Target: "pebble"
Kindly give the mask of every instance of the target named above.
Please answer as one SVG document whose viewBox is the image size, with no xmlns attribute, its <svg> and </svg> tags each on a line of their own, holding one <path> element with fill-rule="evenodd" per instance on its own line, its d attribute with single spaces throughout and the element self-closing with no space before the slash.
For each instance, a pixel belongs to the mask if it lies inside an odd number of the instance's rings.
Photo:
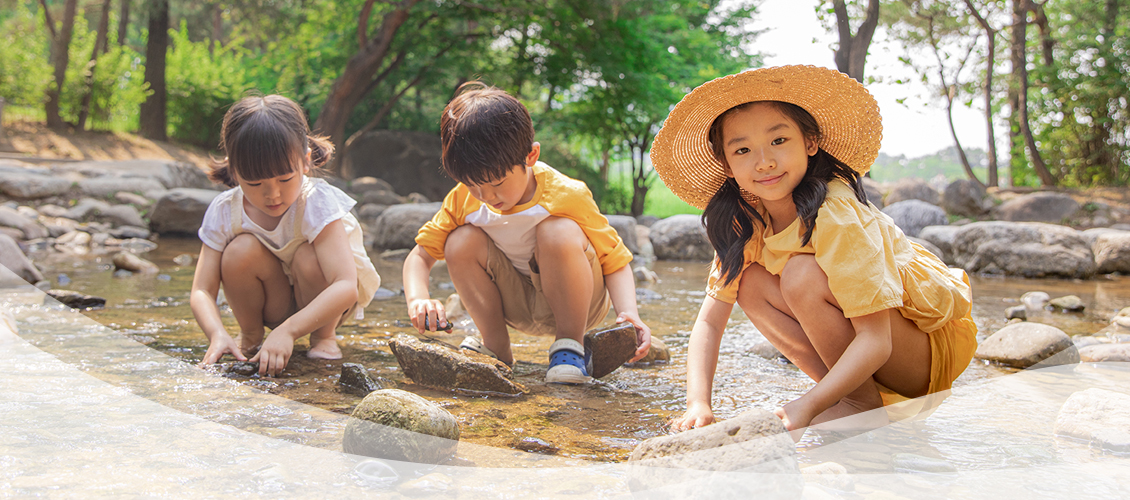
<svg viewBox="0 0 1130 500">
<path fill-rule="evenodd" d="M 559 448 L 552 444 L 539 438 L 530 436 L 521 439 L 515 442 L 512 446 L 516 449 L 527 452 L 549 455 L 553 455 L 559 452 Z"/>
<path fill-rule="evenodd" d="M 1085 309 L 1085 305 L 1079 297 L 1074 295 L 1068 295 L 1050 300 L 1047 304 L 1055 310 L 1066 312 L 1081 312 Z"/>
<path fill-rule="evenodd" d="M 259 370 L 259 366 L 258 362 L 240 361 L 221 364 L 221 373 L 228 373 L 249 377 L 255 375 Z"/>
<path fill-rule="evenodd" d="M 1050 297 L 1046 292 L 1038 291 L 1031 291 L 1033 292 L 1028 292 L 1022 295 L 1021 301 L 1028 309 L 1035 310 L 1041 310 L 1048 304 Z"/>
<path fill-rule="evenodd" d="M 374 391 L 379 390 L 384 388 L 381 384 L 372 378 L 368 371 L 363 365 L 356 363 L 343 363 L 339 383 L 343 391 L 363 397 Z"/>
<path fill-rule="evenodd" d="M 157 274 L 160 270 L 155 264 L 129 252 L 119 252 L 112 257 L 112 262 L 117 269 L 146 274 Z"/>
<path fill-rule="evenodd" d="M 63 285 L 64 286 L 70 283 L 71 279 L 65 274 L 59 274 L 57 277 L 57 281 L 59 285 Z"/>
<path fill-rule="evenodd" d="M 1027 320 L 1027 308 L 1021 304 L 1017 306 L 1009 307 L 1006 311 L 1006 319 L 1016 319 Z"/>
<path fill-rule="evenodd" d="M 190 254 L 180 254 L 173 258 L 174 263 L 180 266 L 188 266 L 192 264 L 195 258 Z"/>
</svg>

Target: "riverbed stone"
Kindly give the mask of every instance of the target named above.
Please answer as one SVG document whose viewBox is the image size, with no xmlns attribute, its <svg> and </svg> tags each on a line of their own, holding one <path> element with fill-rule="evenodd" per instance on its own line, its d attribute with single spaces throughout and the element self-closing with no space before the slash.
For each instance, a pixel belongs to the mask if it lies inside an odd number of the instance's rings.
<svg viewBox="0 0 1130 500">
<path fill-rule="evenodd" d="M 374 391 L 383 389 L 380 383 L 375 380 L 369 373 L 367 368 L 360 364 L 356 363 L 342 363 L 342 371 L 339 381 L 342 391 L 357 395 L 365 396 Z"/>
<path fill-rule="evenodd" d="M 54 176 L 28 172 L 13 172 L 5 171 L 0 177 L 0 192 L 9 197 L 20 199 L 37 199 L 64 194 L 72 187 L 73 181 Z"/>
<path fill-rule="evenodd" d="M 1055 434 L 1088 441 L 1092 439 L 1093 433 L 1106 429 L 1130 430 L 1130 395 L 1123 393 L 1100 388 L 1089 388 L 1074 393 L 1065 401 L 1057 416 L 1054 429 Z"/>
<path fill-rule="evenodd" d="M 109 233 L 112 237 L 119 239 L 147 239 L 151 234 L 149 230 L 142 227 L 130 225 L 124 225 L 110 230 Z"/>
<path fill-rule="evenodd" d="M 947 185 L 942 194 L 941 201 L 941 206 L 947 213 L 960 216 L 971 217 L 981 216 L 986 210 L 986 203 L 987 192 L 985 186 L 970 179 L 958 179 Z"/>
<path fill-rule="evenodd" d="M 929 242 L 934 245 L 942 252 L 940 256 L 945 263 L 949 265 L 955 265 L 953 258 L 953 244 L 957 233 L 962 226 L 944 225 L 925 226 L 919 231 L 918 238 Z"/>
<path fill-rule="evenodd" d="M 944 211 L 939 206 L 915 199 L 910 199 L 888 204 L 882 211 L 894 220 L 895 224 L 902 230 L 905 235 L 916 238 L 924 227 L 930 226 L 947 225 L 948 220 Z"/>
<path fill-rule="evenodd" d="M 97 220 L 111 223 L 114 227 L 123 226 L 131 226 L 138 227 L 147 225 L 136 208 L 129 205 L 112 205 L 96 214 L 95 218 Z"/>
<path fill-rule="evenodd" d="M 756 409 L 748 411 L 728 420 L 674 434 L 649 439 L 636 446 L 629 459 L 630 471 L 629 487 L 633 490 L 662 491 L 671 498 L 694 492 L 694 483 L 710 484 L 713 493 L 734 488 L 734 493 L 744 490 L 743 499 L 751 493 L 774 493 L 778 495 L 794 492 L 798 497 L 803 484 L 797 460 L 795 446 L 780 419 L 770 412 Z M 743 477 L 744 484 L 727 484 L 732 480 L 723 472 L 740 470 L 745 473 L 761 473 L 755 485 Z M 716 471 L 724 474 L 703 474 L 699 471 Z M 687 481 L 702 478 L 698 481 Z"/>
<path fill-rule="evenodd" d="M 343 436 L 343 450 L 348 453 L 408 462 L 438 464 L 446 461 L 455 455 L 460 435 L 460 428 L 454 416 L 438 405 L 410 392 L 397 389 L 381 389 L 370 393 L 359 403 L 352 413 Z"/>
<path fill-rule="evenodd" d="M 64 217 L 68 210 L 68 209 L 55 204 L 47 203 L 49 204 L 38 205 L 37 210 L 41 215 L 53 218 Z"/>
<path fill-rule="evenodd" d="M 921 246 L 940 260 L 944 262 L 946 261 L 946 257 L 943 251 L 935 245 L 927 240 L 916 237 L 907 236 L 908 240 Z"/>
<path fill-rule="evenodd" d="M 707 262 L 713 259 L 714 251 L 707 237 L 705 228 L 702 224 L 700 216 L 689 214 L 679 214 L 660 220 L 651 226 L 649 235 L 656 257 L 662 260 L 674 260 Z"/>
<path fill-rule="evenodd" d="M 933 205 L 937 205 L 939 201 L 939 193 L 925 181 L 921 179 L 910 177 L 897 180 L 890 188 L 885 199 L 883 200 L 887 207 L 896 203 L 907 200 L 919 200 Z"/>
<path fill-rule="evenodd" d="M 1076 313 L 1081 312 L 1085 309 L 1085 305 L 1079 297 L 1074 295 L 1069 295 L 1065 296 L 1059 297 L 1049 300 L 1048 304 L 1052 309 L 1058 311 Z"/>
<path fill-rule="evenodd" d="M 3 206 L 0 206 L 0 225 L 17 229 L 23 233 L 23 239 L 28 240 L 48 237 L 49 233 L 47 229 L 41 225 L 34 219 L 28 217 L 15 209 Z"/>
<path fill-rule="evenodd" d="M 824 462 L 817 464 L 805 467 L 801 469 L 806 484 L 817 484 L 837 490 L 850 492 L 855 490 L 855 485 L 854 480 L 843 465 L 836 462 Z"/>
<path fill-rule="evenodd" d="M 368 191 L 361 195 L 361 204 L 374 204 L 388 206 L 410 203 L 407 198 L 399 195 L 392 191 L 376 189 Z"/>
<path fill-rule="evenodd" d="M 1130 231 L 1122 231 L 1110 229 L 1092 230 L 1082 232 L 1090 241 L 1097 268 L 1097 272 L 1103 274 L 1118 272 L 1130 275 Z"/>
<path fill-rule="evenodd" d="M 601 330 L 593 330 L 584 335 L 584 347 L 587 352 L 591 352 L 591 370 L 589 375 L 598 379 L 603 377 L 617 369 L 634 356 L 637 346 L 637 332 L 635 326 L 626 321 L 614 327 Z"/>
<path fill-rule="evenodd" d="M 955 263 L 970 273 L 997 274 L 1029 278 L 1055 277 L 1070 278 L 1088 278 L 1094 274 L 1096 269 L 1093 253 L 1080 232 L 1071 228 L 1057 225 L 1031 222 L 1018 223 L 1012 222 L 989 221 L 971 223 L 960 227 L 954 238 L 952 255 Z"/>
<path fill-rule="evenodd" d="M 1005 317 L 1010 320 L 1012 319 L 1016 319 L 1027 320 L 1027 308 L 1023 305 L 1018 305 L 1006 309 Z"/>
<path fill-rule="evenodd" d="M 1122 343 L 1114 343 L 1110 344 L 1100 343 L 1099 342 L 1079 348 L 1079 355 L 1082 362 L 1130 362 L 1130 344 Z"/>
<path fill-rule="evenodd" d="M 637 282 L 656 283 L 658 282 L 658 276 L 655 272 L 643 265 L 633 267 L 633 273 L 634 277 Z"/>
<path fill-rule="evenodd" d="M 115 200 L 122 204 L 127 204 L 134 205 L 138 207 L 147 207 L 153 203 L 153 201 L 146 197 L 138 194 L 126 191 L 118 191 L 113 196 Z"/>
<path fill-rule="evenodd" d="M 633 254 L 639 254 L 639 246 L 637 242 L 637 233 L 636 229 L 637 223 L 635 218 L 631 216 L 621 215 L 606 215 L 610 226 L 615 230 L 623 242 L 626 248 Z"/>
<path fill-rule="evenodd" d="M 85 310 L 102 308 L 106 304 L 106 299 L 101 297 L 93 296 L 74 291 L 58 289 L 51 289 L 46 292 L 46 295 L 71 308 Z"/>
<path fill-rule="evenodd" d="M 1068 195 L 1063 193 L 1041 191 L 1022 195 L 1007 201 L 996 207 L 992 212 L 993 217 L 1001 221 L 1022 222 L 1039 222 L 1061 224 L 1075 215 L 1080 210 L 1080 204 Z"/>
<path fill-rule="evenodd" d="M 374 229 L 375 237 L 374 247 L 381 250 L 411 249 L 416 245 L 415 238 L 420 228 L 434 217 L 441 207 L 441 202 L 424 204 L 401 204 L 389 206 L 376 220 Z"/>
<path fill-rule="evenodd" d="M 157 274 L 160 268 L 155 264 L 127 251 L 116 253 L 111 259 L 116 269 L 137 273 L 148 274 Z"/>
<path fill-rule="evenodd" d="M 34 284 L 45 280 L 40 271 L 26 256 L 14 239 L 5 234 L 0 234 L 0 265 L 8 270 L 21 280 Z M 14 279 L 8 279 L 9 273 L 3 273 L 3 279 L 0 279 L 0 286 L 16 286 L 25 284 Z"/>
<path fill-rule="evenodd" d="M 112 175 L 106 175 L 97 177 L 83 179 L 77 182 L 77 188 L 83 195 L 102 198 L 111 196 L 120 191 L 143 193 L 164 191 L 166 187 L 160 182 L 154 179 L 146 177 L 127 177 Z"/>
<path fill-rule="evenodd" d="M 975 354 L 976 358 L 991 361 L 1018 368 L 1028 368 L 1039 364 L 1043 366 L 1078 363 L 1080 359 L 1079 353 L 1068 335 L 1058 328 L 1040 323 L 1021 322 L 1005 326 L 980 343 Z"/>
<path fill-rule="evenodd" d="M 401 336 L 388 341 L 389 346 L 404 374 L 414 382 L 420 385 L 442 389 L 459 389 L 472 391 L 491 392 L 514 395 L 526 392 L 525 387 L 513 380 L 513 374 L 510 368 L 497 359 L 464 349 L 457 349 L 433 341 L 425 342 L 413 337 Z"/>
<path fill-rule="evenodd" d="M 221 192 L 207 189 L 187 188 L 176 188 L 169 190 L 160 197 L 149 214 L 150 220 L 149 229 L 160 234 L 172 233 L 187 234 L 196 234 L 201 225 L 205 213 L 210 203 Z"/>
<path fill-rule="evenodd" d="M 104 201 L 91 198 L 80 198 L 78 202 L 64 213 L 62 217 L 78 221 L 83 221 L 94 214 L 98 213 L 109 208 L 111 205 Z"/>
<path fill-rule="evenodd" d="M 1050 301 L 1050 295 L 1042 291 L 1030 291 L 1023 294 L 1020 299 L 1023 304 L 1030 310 L 1035 311 L 1044 310 Z"/>
</svg>

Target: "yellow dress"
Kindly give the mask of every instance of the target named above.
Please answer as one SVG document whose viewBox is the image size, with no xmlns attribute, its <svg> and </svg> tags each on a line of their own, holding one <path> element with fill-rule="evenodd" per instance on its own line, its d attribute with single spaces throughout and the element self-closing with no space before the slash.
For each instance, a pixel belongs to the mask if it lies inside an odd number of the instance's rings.
<svg viewBox="0 0 1130 500">
<path fill-rule="evenodd" d="M 773 275 L 779 275 L 789 259 L 795 254 L 813 254 L 820 267 L 828 276 L 830 289 L 848 319 L 894 307 L 929 335 L 931 351 L 931 375 L 929 393 L 947 390 L 969 364 L 976 349 L 976 326 L 971 317 L 971 289 L 964 270 L 949 268 L 937 257 L 918 244 L 910 241 L 888 216 L 870 204 L 860 203 L 849 186 L 841 180 L 829 182 L 826 199 L 819 209 L 811 239 L 807 245 L 801 245 L 803 226 L 799 219 L 778 234 L 773 234 L 771 224 L 745 246 L 743 270 L 756 261 Z M 737 300 L 738 279 L 724 287 L 716 259 L 708 281 L 707 295 L 731 304 Z M 759 213 L 769 223 L 768 213 L 758 206 Z"/>
</svg>

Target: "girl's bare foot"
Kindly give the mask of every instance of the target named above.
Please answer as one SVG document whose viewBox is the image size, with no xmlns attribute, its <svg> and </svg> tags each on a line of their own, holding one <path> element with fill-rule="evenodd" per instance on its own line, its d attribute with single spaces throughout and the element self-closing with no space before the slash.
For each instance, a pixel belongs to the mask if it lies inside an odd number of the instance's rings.
<svg viewBox="0 0 1130 500">
<path fill-rule="evenodd" d="M 336 336 L 332 335 L 327 338 L 316 338 L 311 334 L 310 343 L 310 347 L 306 355 L 308 358 L 319 359 L 327 359 L 334 360 L 342 358 L 342 352 L 336 341 Z"/>
</svg>

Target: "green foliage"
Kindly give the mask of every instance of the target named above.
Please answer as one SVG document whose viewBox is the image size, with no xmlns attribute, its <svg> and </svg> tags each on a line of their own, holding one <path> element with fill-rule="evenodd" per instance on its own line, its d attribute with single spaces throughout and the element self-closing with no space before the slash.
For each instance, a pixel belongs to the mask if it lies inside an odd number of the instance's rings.
<svg viewBox="0 0 1130 500">
<path fill-rule="evenodd" d="M 213 48 L 210 53 L 208 42 L 194 42 L 189 39 L 186 23 L 182 22 L 178 30 L 170 30 L 170 47 L 166 62 L 166 77 L 170 136 L 181 141 L 206 147 L 217 147 L 224 112 L 248 90 L 243 51 L 238 38 L 224 46 Z"/>
<path fill-rule="evenodd" d="M 91 93 L 90 112 L 88 125 L 91 129 L 124 131 L 137 129 L 137 110 L 146 97 L 142 57 L 130 48 L 112 44 L 108 51 L 99 55 L 91 73 L 90 57 L 96 40 L 97 32 L 81 21 L 85 14 L 80 10 L 75 21 L 65 82 L 60 99 L 60 113 L 65 122 L 76 123 L 81 110 L 81 100 L 87 91 Z M 107 40 L 114 40 L 116 36 L 116 12 L 111 18 Z M 92 76 L 88 84 L 87 76 Z"/>
<path fill-rule="evenodd" d="M 46 30 L 42 16 L 36 16 L 36 11 L 30 9 L 22 3 L 18 8 L 6 16 L 0 24 L 0 44 L 4 45 L 0 53 L 0 95 L 8 104 L 25 106 L 40 105 L 43 101 L 47 82 L 52 79 L 52 68 L 46 63 L 49 45 L 42 33 Z"/>
</svg>

